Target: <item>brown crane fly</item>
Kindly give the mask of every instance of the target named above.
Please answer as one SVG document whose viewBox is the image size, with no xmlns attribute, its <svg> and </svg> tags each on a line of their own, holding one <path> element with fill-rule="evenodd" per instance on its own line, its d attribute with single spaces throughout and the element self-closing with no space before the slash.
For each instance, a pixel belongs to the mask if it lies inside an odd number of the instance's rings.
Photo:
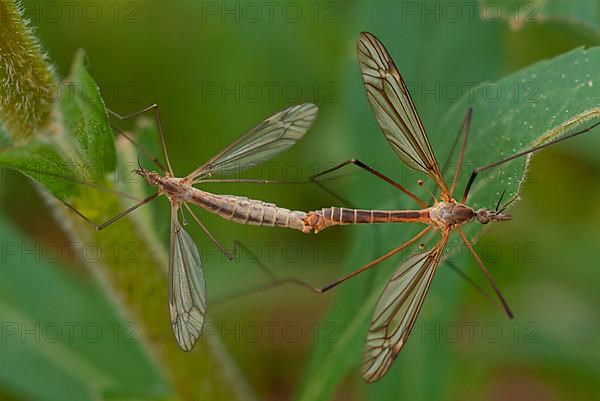
<svg viewBox="0 0 600 401">
<path fill-rule="evenodd" d="M 486 165 L 473 170 L 460 201 L 455 200 L 454 195 L 464 157 L 473 110 L 468 111 L 463 121 L 455 145 L 462 136 L 462 144 L 451 184 L 448 186 L 439 167 L 422 123 L 410 95 L 406 84 L 385 47 L 374 35 L 363 31 L 357 43 L 358 60 L 369 103 L 383 134 L 396 154 L 408 167 L 431 177 L 440 191 L 440 200 L 435 199 L 434 205 L 429 207 L 426 203 L 403 186 L 357 159 L 349 160 L 319 174 L 324 175 L 351 164 L 356 165 L 399 189 L 419 204 L 420 210 L 367 210 L 335 207 L 325 208 L 308 213 L 305 223 L 311 231 L 317 232 L 334 225 L 355 224 L 419 222 L 428 225 L 423 230 L 398 247 L 317 291 L 324 292 L 414 244 L 431 230 L 440 231 L 441 239 L 430 249 L 408 258 L 391 277 L 377 301 L 366 339 L 362 362 L 362 376 L 368 382 L 374 382 L 385 375 L 405 344 L 417 318 L 451 233 L 456 231 L 489 281 L 507 315 L 512 318 L 512 312 L 484 264 L 465 235 L 461 227 L 469 222 L 476 221 L 482 224 L 510 220 L 511 216 L 503 211 L 516 199 L 517 195 L 500 208 L 501 197 L 495 210 L 483 208 L 475 210 L 466 204 L 470 189 L 478 173 L 571 137 L 587 132 L 600 123 Z"/>
<path fill-rule="evenodd" d="M 235 195 L 214 194 L 195 187 L 194 185 L 212 182 L 243 182 L 266 183 L 270 181 L 220 177 L 240 172 L 271 158 L 292 146 L 308 131 L 318 114 L 318 107 L 310 102 L 290 107 L 272 115 L 250 130 L 202 165 L 183 178 L 176 177 L 171 166 L 160 121 L 160 112 L 156 104 L 126 116 L 110 113 L 123 120 L 128 119 L 151 110 L 155 111 L 166 168 L 143 147 L 123 132 L 120 133 L 148 156 L 161 171 L 161 173 L 140 168 L 134 171 L 157 190 L 154 194 L 140 201 L 102 224 L 97 225 L 68 203 L 62 202 L 68 207 L 99 230 L 103 229 L 142 206 L 163 195 L 167 197 L 171 206 L 171 218 L 169 268 L 169 310 L 172 329 L 179 347 L 185 351 L 191 351 L 201 333 L 206 313 L 206 290 L 201 258 L 193 240 L 180 223 L 178 214 L 185 210 L 225 255 L 232 257 L 207 229 L 191 208 L 192 204 L 226 219 L 243 224 L 290 228 L 302 231 L 306 228 L 304 221 L 307 213 L 279 207 L 274 204 Z"/>
</svg>

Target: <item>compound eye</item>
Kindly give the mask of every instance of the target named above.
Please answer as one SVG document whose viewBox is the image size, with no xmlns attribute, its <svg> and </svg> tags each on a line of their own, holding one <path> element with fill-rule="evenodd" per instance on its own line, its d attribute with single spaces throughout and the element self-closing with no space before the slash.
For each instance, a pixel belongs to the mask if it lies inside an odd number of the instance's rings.
<svg viewBox="0 0 600 401">
<path fill-rule="evenodd" d="M 478 213 L 477 215 L 477 219 L 481 224 L 485 224 L 489 223 L 490 219 L 488 215 L 483 213 Z"/>
</svg>

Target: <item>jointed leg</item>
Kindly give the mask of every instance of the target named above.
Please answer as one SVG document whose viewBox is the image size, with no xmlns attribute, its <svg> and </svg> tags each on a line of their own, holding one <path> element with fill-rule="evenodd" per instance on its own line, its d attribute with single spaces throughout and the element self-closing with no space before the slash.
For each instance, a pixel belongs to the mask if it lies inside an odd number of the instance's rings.
<svg viewBox="0 0 600 401">
<path fill-rule="evenodd" d="M 262 262 L 259 259 L 249 248 L 239 241 L 235 239 L 234 243 L 234 247 L 237 252 L 238 247 L 251 257 L 252 261 L 256 263 L 259 268 L 268 278 L 270 282 L 245 289 L 237 292 L 211 302 L 212 306 L 237 298 L 255 293 L 264 291 L 286 284 L 293 284 L 305 288 L 313 292 L 320 293 L 319 289 L 313 287 L 301 280 L 293 277 L 280 278 L 276 277 L 270 269 Z"/>
<path fill-rule="evenodd" d="M 503 159 L 474 169 L 465 188 L 462 200 L 463 204 L 466 201 L 470 190 L 473 183 L 478 174 L 483 171 L 500 165 L 522 156 L 532 153 L 562 141 L 585 133 L 600 125 L 600 121 L 591 126 L 582 130 L 570 134 L 550 141 L 541 145 L 536 146 Z"/>
<path fill-rule="evenodd" d="M 141 144 L 132 138 L 123 130 L 115 125 L 111 124 L 119 133 L 124 138 L 133 145 L 147 157 L 164 173 L 167 171 L 158 158 L 152 154 L 149 150 Z"/>
<path fill-rule="evenodd" d="M 199 179 L 192 181 L 192 184 L 201 183 L 241 183 L 264 184 L 305 184 L 311 181 L 292 181 L 280 180 L 258 179 L 247 179 L 225 178 L 219 178 L 217 179 Z"/>
<path fill-rule="evenodd" d="M 505 312 L 509 318 L 513 319 L 513 314 L 509 306 L 491 275 L 482 260 L 476 252 L 470 242 L 466 237 L 460 227 L 457 227 L 457 231 L 463 241 L 474 257 L 489 282 L 494 290 L 497 296 L 500 301 Z"/>
<path fill-rule="evenodd" d="M 472 108 L 469 108 L 466 113 L 460 128 L 459 129 L 444 163 L 442 166 L 442 176 L 445 177 L 457 147 L 459 141 L 463 133 L 464 127 L 468 116 L 469 120 L 472 113 Z M 439 190 L 439 186 L 435 185 L 434 194 Z"/>
<path fill-rule="evenodd" d="M 329 188 L 325 185 L 322 183 L 318 181 L 314 181 L 314 183 L 324 191 L 328 193 L 329 194 L 343 205 L 347 207 L 355 208 L 357 207 L 354 207 L 352 202 L 348 201 L 348 200 Z"/>
<path fill-rule="evenodd" d="M 405 249 L 409 246 L 417 241 L 431 229 L 431 226 L 427 226 L 427 227 L 405 243 L 372 261 L 360 268 L 336 280 L 322 288 L 317 291 L 323 293 L 335 287 L 345 281 L 367 270 L 392 256 Z"/>
<path fill-rule="evenodd" d="M 209 238 L 229 260 L 234 260 L 234 255 L 227 251 L 224 246 L 220 243 L 208 229 L 195 214 L 192 210 L 187 203 L 183 203 L 185 208 L 200 227 L 203 231 Z"/>
<path fill-rule="evenodd" d="M 110 113 L 121 120 L 126 120 L 142 114 L 148 111 L 153 110 L 155 111 L 155 117 L 156 121 L 159 131 L 161 143 L 163 150 L 169 173 L 174 176 L 167 150 L 162 127 L 160 115 L 159 104 L 153 104 L 145 108 L 136 112 L 123 116 L 119 114 L 109 110 Z"/>
<path fill-rule="evenodd" d="M 470 129 L 473 108 L 469 108 L 461 126 L 459 133 L 462 132 L 464 133 L 462 146 L 460 152 L 450 190 L 450 195 L 453 196 L 454 191 L 459 178 L 460 173 L 463 162 Z"/>
<path fill-rule="evenodd" d="M 359 160 L 357 159 L 350 159 L 335 166 L 317 174 L 314 175 L 309 179 L 313 181 L 318 181 L 319 178 L 338 170 L 348 165 L 353 164 L 365 170 L 373 175 L 390 184 L 396 188 L 400 190 L 413 199 L 423 208 L 427 207 L 426 203 L 419 198 L 400 184 Z"/>
<path fill-rule="evenodd" d="M 445 262 L 451 270 L 457 274 L 469 284 L 481 295 L 493 305 L 498 307 L 502 310 L 503 314 L 505 311 L 501 304 L 497 303 L 495 298 L 493 298 L 480 286 L 470 277 L 461 269 L 451 262 L 447 260 Z"/>
<path fill-rule="evenodd" d="M 239 241 L 235 241 L 235 244 L 250 254 L 259 267 L 269 278 L 271 282 L 254 287 L 225 297 L 214 302 L 213 305 L 225 302 L 235 298 L 261 291 L 267 290 L 285 284 L 293 284 L 310 290 L 317 293 L 324 293 L 345 281 L 372 267 L 406 248 L 415 242 L 425 234 L 432 227 L 428 226 L 414 237 L 402 245 L 355 271 L 341 278 L 322 288 L 316 288 L 305 282 L 296 278 L 292 277 L 278 279 L 258 258 L 255 254 Z"/>
<path fill-rule="evenodd" d="M 108 193 L 123 197 L 137 202 L 141 200 L 133 196 L 128 194 L 114 189 L 106 188 L 91 182 L 88 182 L 72 177 L 65 176 L 48 172 L 44 172 L 37 170 L 22 170 L 22 171 L 30 174 L 35 180 L 35 175 L 38 174 L 45 176 L 58 178 L 78 184 L 87 186 L 95 189 L 99 191 Z"/>
<path fill-rule="evenodd" d="M 132 212 L 138 208 L 148 203 L 156 198 L 160 193 L 156 193 L 151 196 L 143 200 L 124 211 L 120 213 L 116 216 L 99 225 L 97 225 L 87 217 L 74 207 L 68 203 L 64 201 L 60 200 L 64 205 L 87 222 L 92 225 L 95 229 L 99 231 L 105 228 L 121 218 Z"/>
</svg>

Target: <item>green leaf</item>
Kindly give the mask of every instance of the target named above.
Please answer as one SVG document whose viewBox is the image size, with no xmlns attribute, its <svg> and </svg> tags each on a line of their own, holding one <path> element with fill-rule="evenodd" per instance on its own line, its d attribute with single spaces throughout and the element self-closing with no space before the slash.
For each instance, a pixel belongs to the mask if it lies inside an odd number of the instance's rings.
<svg viewBox="0 0 600 401">
<path fill-rule="evenodd" d="M 71 195 L 78 193 L 78 187 L 71 181 L 67 178 L 76 178 L 76 170 L 74 165 L 67 163 L 64 159 L 64 154 L 58 150 L 55 143 L 43 138 L 37 138 L 22 146 L 8 148 L 0 151 L 0 164 L 18 171 L 36 181 L 58 198 L 67 201 Z"/>
<path fill-rule="evenodd" d="M 86 169 L 91 169 L 100 177 L 114 170 L 116 163 L 113 132 L 109 123 L 107 111 L 99 88 L 85 67 L 86 55 L 80 49 L 75 56 L 69 77 L 63 82 L 64 92 L 61 97 L 60 104 L 65 126 L 71 137 L 77 141 L 82 154 L 81 160 L 86 163 Z"/>
<path fill-rule="evenodd" d="M 465 157 L 469 167 L 463 170 L 458 188 L 462 189 L 474 167 L 498 160 L 587 126 L 600 116 L 600 94 L 597 89 L 600 79 L 600 48 L 585 49 L 580 48 L 550 60 L 543 61 L 491 84 L 483 84 L 474 91 L 471 99 L 465 98 L 449 111 L 443 121 L 450 126 L 457 126 L 462 118 L 463 110 L 471 104 L 474 109 L 474 117 L 470 139 Z M 478 177 L 469 194 L 468 203 L 476 208 L 481 207 L 493 208 L 503 189 L 509 198 L 517 193 L 523 182 L 527 158 L 521 157 Z M 572 141 L 584 141 L 588 138 L 580 137 Z M 478 226 L 469 226 L 471 231 Z M 588 136 L 596 136 L 592 131 Z"/>
<path fill-rule="evenodd" d="M 145 399 L 163 399 L 171 393 L 160 373 L 147 357 L 133 333 L 138 327 L 133 323 L 124 321 L 116 315 L 114 310 L 104 299 L 99 291 L 66 271 L 60 264 L 75 257 L 81 250 L 82 243 L 72 243 L 69 247 L 59 243 L 36 243 L 27 239 L 3 218 L 0 222 L 0 237 L 2 244 L 2 268 L 0 272 L 0 313 L 2 320 L 3 345 L 0 349 L 0 382 L 25 399 L 47 401 L 62 399 L 93 400 L 101 399 L 105 393 L 117 392 Z"/>
<path fill-rule="evenodd" d="M 82 181 L 105 186 L 107 174 L 115 170 L 116 162 L 116 153 L 114 145 L 114 138 L 104 103 L 97 85 L 84 67 L 85 54 L 80 50 L 75 57 L 69 78 L 63 84 L 64 89 L 60 98 L 60 108 L 62 112 L 62 134 L 39 137 L 25 144 L 17 146 L 11 144 L 0 150 L 0 164 L 19 171 L 40 183 L 55 196 L 64 201 L 74 202 L 81 192 L 81 187 L 74 182 Z"/>
</svg>

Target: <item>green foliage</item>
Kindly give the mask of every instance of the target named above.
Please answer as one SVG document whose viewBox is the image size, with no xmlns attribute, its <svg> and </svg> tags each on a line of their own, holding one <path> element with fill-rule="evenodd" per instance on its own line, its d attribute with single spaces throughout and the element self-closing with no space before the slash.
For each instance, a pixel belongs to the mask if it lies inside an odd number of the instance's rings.
<svg viewBox="0 0 600 401">
<path fill-rule="evenodd" d="M 84 52 L 80 50 L 75 56 L 69 77 L 62 83 L 67 92 L 61 98 L 61 110 L 63 114 L 65 126 L 71 137 L 77 140 L 84 164 L 94 169 L 97 175 L 101 177 L 114 170 L 116 161 L 113 133 L 109 124 L 106 108 L 98 86 L 87 71 L 84 64 L 86 59 Z"/>
<path fill-rule="evenodd" d="M 596 87 L 600 79 L 597 67 L 600 63 L 600 49 L 594 48 L 587 50 L 580 48 L 550 60 L 543 61 L 504 78 L 492 85 L 482 84 L 449 111 L 443 121 L 448 126 L 459 126 L 464 110 L 471 105 L 475 111 L 475 119 L 465 159 L 470 163 L 463 173 L 458 188 L 464 188 L 470 172 L 474 167 L 498 160 L 590 125 L 600 114 L 600 95 Z M 520 158 L 481 176 L 470 191 L 469 203 L 476 208 L 483 207 L 492 208 L 504 189 L 509 199 L 517 193 L 524 177 L 526 158 Z"/>
<path fill-rule="evenodd" d="M 39 182 L 56 197 L 65 201 L 73 201 L 84 189 L 74 181 L 90 181 L 99 185 L 106 185 L 107 174 L 114 171 L 116 162 L 114 139 L 108 120 L 108 116 L 98 87 L 84 68 L 85 54 L 80 50 L 76 56 L 69 76 L 62 85 L 66 89 L 60 98 L 61 123 L 60 134 L 37 137 L 22 145 L 14 145 L 4 148 L 0 153 L 0 163 L 17 170 Z"/>
<path fill-rule="evenodd" d="M 0 220 L 0 238 L 11 239 L 3 242 L 2 261 L 3 266 L 0 284 L 0 313 L 2 317 L 3 345 L 0 349 L 0 380 L 24 399 L 53 401 L 58 399 L 85 400 L 104 399 L 109 394 L 134 395 L 148 399 L 164 399 L 169 393 L 168 387 L 143 350 L 135 336 L 138 328 L 136 323 L 122 320 L 97 289 L 71 274 L 58 264 L 43 260 L 33 253 L 27 253 L 26 249 L 52 248 L 55 256 L 62 252 L 51 245 L 46 246 L 29 240 L 4 220 Z M 74 242 L 70 254 L 75 255 L 80 244 Z"/>
<path fill-rule="evenodd" d="M 53 102 L 57 86 L 52 68 L 48 63 L 47 59 L 37 40 L 32 33 L 31 29 L 21 17 L 21 11 L 16 1 L 11 0 L 0 2 L 0 58 L 2 62 L 0 66 L 0 117 L 8 135 L 17 143 L 24 143 L 40 131 L 50 129 L 50 123 L 52 118 Z"/>
</svg>

